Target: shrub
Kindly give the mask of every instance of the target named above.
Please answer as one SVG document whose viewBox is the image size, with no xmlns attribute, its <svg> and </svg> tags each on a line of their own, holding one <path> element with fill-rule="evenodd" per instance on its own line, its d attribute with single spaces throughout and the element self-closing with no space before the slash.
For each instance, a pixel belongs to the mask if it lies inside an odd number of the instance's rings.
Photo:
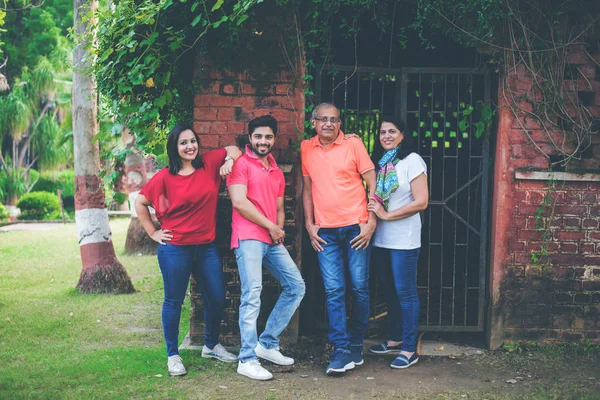
<svg viewBox="0 0 600 400">
<path fill-rule="evenodd" d="M 0 203 L 0 222 L 6 222 L 9 216 L 9 213 L 2 203 Z"/>
<path fill-rule="evenodd" d="M 35 191 L 43 191 L 57 194 L 57 190 L 61 190 L 64 208 L 73 212 L 74 208 L 74 185 L 75 175 L 73 170 L 65 170 L 58 172 L 54 171 L 41 173 L 38 181 L 32 190 Z"/>
<path fill-rule="evenodd" d="M 16 205 L 22 210 L 19 219 L 34 220 L 48 219 L 51 215 L 60 209 L 60 203 L 57 195 L 52 193 L 40 191 L 41 192 L 32 192 L 23 196 Z"/>
</svg>

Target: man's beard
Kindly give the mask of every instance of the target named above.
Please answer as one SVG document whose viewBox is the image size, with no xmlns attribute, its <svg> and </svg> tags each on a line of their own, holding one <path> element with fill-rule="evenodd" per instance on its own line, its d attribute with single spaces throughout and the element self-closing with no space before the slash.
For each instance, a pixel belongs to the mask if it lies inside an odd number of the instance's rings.
<svg viewBox="0 0 600 400">
<path fill-rule="evenodd" d="M 254 153 L 259 156 L 263 157 L 268 155 L 272 151 L 272 147 L 270 146 L 266 147 L 266 153 L 262 153 L 259 149 L 258 146 L 251 145 L 251 148 Z M 264 149 L 265 147 L 261 147 Z"/>
</svg>

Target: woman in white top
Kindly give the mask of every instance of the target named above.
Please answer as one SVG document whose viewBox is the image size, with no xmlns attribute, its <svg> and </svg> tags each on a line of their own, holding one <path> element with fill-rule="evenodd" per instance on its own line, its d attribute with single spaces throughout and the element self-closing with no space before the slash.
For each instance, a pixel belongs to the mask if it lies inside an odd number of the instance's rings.
<svg viewBox="0 0 600 400">
<path fill-rule="evenodd" d="M 406 368 L 418 362 L 417 343 L 420 307 L 416 282 L 417 265 L 421 244 L 421 220 L 419 212 L 427 208 L 428 202 L 427 171 L 426 164 L 420 156 L 412 151 L 410 135 L 404 135 L 405 125 L 403 121 L 395 117 L 383 117 L 378 139 L 375 143 L 372 159 L 378 171 L 376 193 L 370 200 L 368 209 L 378 216 L 378 224 L 372 240 L 373 254 L 378 264 L 382 266 L 383 280 L 386 293 L 391 336 L 386 342 L 371 347 L 370 351 L 377 354 L 396 352 L 400 353 L 390 366 L 394 368 Z"/>
</svg>

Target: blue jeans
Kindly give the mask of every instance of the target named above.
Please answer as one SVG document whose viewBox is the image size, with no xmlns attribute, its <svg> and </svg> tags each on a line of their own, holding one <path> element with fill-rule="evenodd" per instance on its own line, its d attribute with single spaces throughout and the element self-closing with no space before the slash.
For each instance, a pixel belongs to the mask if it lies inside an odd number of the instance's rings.
<svg viewBox="0 0 600 400">
<path fill-rule="evenodd" d="M 258 341 L 267 349 L 279 349 L 279 336 L 288 324 L 299 305 L 305 293 L 305 284 L 298 268 L 283 245 L 271 245 L 255 240 L 239 240 L 239 247 L 234 250 L 238 266 L 242 290 L 240 302 L 239 319 L 241 346 L 238 359 L 243 362 L 257 359 L 255 351 Z M 281 283 L 282 291 L 267 321 L 264 332 L 260 336 L 259 340 L 257 336 L 257 319 L 260 312 L 262 284 L 262 265 Z"/>
<path fill-rule="evenodd" d="M 374 253 L 380 272 L 388 309 L 388 319 L 392 341 L 402 341 L 401 351 L 416 352 L 419 322 L 420 304 L 417 289 L 417 264 L 420 252 L 420 248 L 408 250 L 387 249 L 374 247 Z"/>
<path fill-rule="evenodd" d="M 328 243 L 322 246 L 324 250 L 317 253 L 323 279 L 325 290 L 329 323 L 329 341 L 335 349 L 349 350 L 349 346 L 362 346 L 368 322 L 369 312 L 369 272 L 370 246 L 364 250 L 353 250 L 349 242 L 361 232 L 358 224 L 345 227 L 337 228 L 320 228 L 318 235 Z M 346 264 L 349 272 L 353 297 L 351 314 L 348 326 L 346 324 Z"/>
<path fill-rule="evenodd" d="M 181 308 L 184 301 L 191 273 L 193 274 L 204 303 L 205 345 L 212 349 L 219 341 L 219 337 L 222 312 L 225 300 L 225 289 L 221 259 L 216 246 L 213 242 L 205 244 L 180 246 L 171 244 L 159 245 L 157 255 L 164 282 L 164 300 L 162 310 L 162 321 L 168 356 L 178 355 L 178 339 Z"/>
</svg>

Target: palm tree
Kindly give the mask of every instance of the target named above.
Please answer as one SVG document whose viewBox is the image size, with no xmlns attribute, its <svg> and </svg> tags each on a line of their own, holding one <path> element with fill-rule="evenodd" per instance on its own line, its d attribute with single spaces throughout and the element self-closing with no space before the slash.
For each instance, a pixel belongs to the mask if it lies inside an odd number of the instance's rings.
<svg viewBox="0 0 600 400">
<path fill-rule="evenodd" d="M 93 77 L 87 73 L 90 57 L 86 40 L 82 40 L 73 51 L 73 59 L 74 63 L 72 102 L 73 106 L 73 128 L 75 171 L 75 212 L 82 262 L 82 269 L 77 288 L 83 293 L 130 293 L 135 291 L 127 272 L 117 258 L 114 250 L 105 202 L 103 183 L 98 174 L 100 167 L 99 149 L 98 144 L 94 139 L 98 132 L 97 103 L 96 86 Z M 74 23 L 75 34 L 82 36 L 87 33 L 89 40 L 94 40 L 95 32 L 87 32 L 92 25 L 83 17 L 97 8 L 97 0 L 74 0 Z"/>
<path fill-rule="evenodd" d="M 65 85 L 55 82 L 56 71 L 48 60 L 43 57 L 33 70 L 25 68 L 19 80 L 13 85 L 13 89 L 7 94 L 0 97 L 0 143 L 8 143 L 5 149 L 0 148 L 0 185 L 4 190 L 4 195 L 8 204 L 14 204 L 17 198 L 31 189 L 35 183 L 30 180 L 30 169 L 35 165 L 44 168 L 50 168 L 64 162 L 68 152 L 65 146 L 58 146 L 62 133 L 59 123 L 59 112 L 60 108 L 57 99 L 65 89 Z"/>
</svg>

